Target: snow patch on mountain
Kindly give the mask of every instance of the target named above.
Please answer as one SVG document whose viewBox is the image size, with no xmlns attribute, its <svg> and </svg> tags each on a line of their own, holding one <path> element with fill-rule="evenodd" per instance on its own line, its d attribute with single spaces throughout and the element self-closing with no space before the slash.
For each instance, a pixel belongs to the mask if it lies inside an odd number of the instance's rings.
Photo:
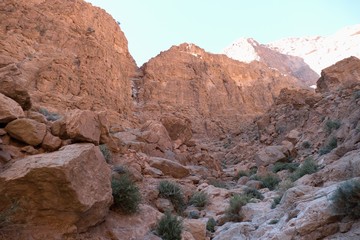
<svg viewBox="0 0 360 240">
<path fill-rule="evenodd" d="M 268 47 L 281 53 L 300 57 L 315 71 L 320 74 L 321 70 L 343 59 L 351 56 L 360 57 L 360 24 L 352 26 L 344 28 L 332 35 L 324 37 L 320 36 L 292 38 L 287 38 L 265 45 Z"/>
<path fill-rule="evenodd" d="M 257 61 L 261 60 L 255 49 L 256 46 L 260 44 L 253 39 L 249 38 L 241 38 L 229 46 L 229 47 L 225 48 L 223 52 L 229 57 L 236 60 L 243 62 L 249 63 L 253 61 Z"/>
</svg>

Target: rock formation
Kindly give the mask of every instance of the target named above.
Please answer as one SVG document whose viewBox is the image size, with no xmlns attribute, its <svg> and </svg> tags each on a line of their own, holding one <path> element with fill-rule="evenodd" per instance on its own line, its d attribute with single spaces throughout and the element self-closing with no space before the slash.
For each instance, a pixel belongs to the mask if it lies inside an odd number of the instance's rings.
<svg viewBox="0 0 360 240">
<path fill-rule="evenodd" d="M 250 64 L 243 63 L 230 59 L 223 55 L 210 54 L 195 45 L 186 43 L 171 48 L 152 59 L 142 67 L 143 74 L 142 83 L 138 85 L 139 89 L 139 104 L 143 112 L 154 116 L 166 113 L 175 113 L 180 116 L 184 116 L 191 119 L 193 132 L 211 136 L 218 136 L 225 133 L 230 129 L 238 128 L 239 122 L 243 122 L 248 116 L 263 113 L 272 103 L 283 87 L 297 87 L 297 79 L 287 76 L 276 70 L 270 69 L 263 64 L 255 62 Z"/>
<path fill-rule="evenodd" d="M 131 106 L 131 93 L 129 77 L 135 72 L 136 65 L 127 48 L 127 40 L 117 23 L 103 10 L 93 7 L 81 0 L 71 1 L 23 1 L 5 0 L 0 3 L 0 8 L 3 12 L 0 16 L 1 27 L 0 52 L 0 93 L 5 89 L 5 82 L 11 81 L 26 88 L 37 106 L 43 106 L 62 111 L 68 108 L 74 108 L 98 110 L 108 108 L 123 113 L 129 113 Z M 19 102 L 28 101 L 28 96 L 20 94 L 19 90 L 13 89 L 19 93 L 15 96 L 22 96 L 26 99 L 13 99 Z M 29 109 L 29 103 L 24 103 L 25 110 Z"/>
</svg>

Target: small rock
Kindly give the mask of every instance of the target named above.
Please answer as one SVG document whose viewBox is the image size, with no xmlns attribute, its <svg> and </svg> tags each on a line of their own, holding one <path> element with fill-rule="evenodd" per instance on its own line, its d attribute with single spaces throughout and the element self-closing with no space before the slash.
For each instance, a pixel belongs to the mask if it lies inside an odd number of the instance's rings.
<svg viewBox="0 0 360 240">
<path fill-rule="evenodd" d="M 26 154 L 34 155 L 39 153 L 39 151 L 32 146 L 26 146 L 21 148 L 21 152 L 28 153 Z"/>
<path fill-rule="evenodd" d="M 54 151 L 60 148 L 62 143 L 61 139 L 58 137 L 54 136 L 49 132 L 47 132 L 42 143 L 42 148 L 49 151 Z"/>
<path fill-rule="evenodd" d="M 0 162 L 7 162 L 11 160 L 11 155 L 9 153 L 2 150 L 1 149 L 0 147 Z"/>
<path fill-rule="evenodd" d="M 149 165 L 162 171 L 164 174 L 169 175 L 175 178 L 182 178 L 188 176 L 190 172 L 186 167 L 174 161 L 162 158 L 155 157 L 151 157 L 149 160 Z"/>
</svg>

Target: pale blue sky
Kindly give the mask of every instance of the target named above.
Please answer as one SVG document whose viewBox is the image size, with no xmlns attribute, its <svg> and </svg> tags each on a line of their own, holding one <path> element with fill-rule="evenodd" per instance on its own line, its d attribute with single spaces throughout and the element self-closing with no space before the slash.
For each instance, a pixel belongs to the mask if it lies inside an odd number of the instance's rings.
<svg viewBox="0 0 360 240">
<path fill-rule="evenodd" d="M 129 43 L 129 50 L 139 66 L 150 59 L 173 45 L 177 45 L 184 42 L 193 43 L 210 52 L 218 53 L 240 37 L 251 37 L 261 43 L 266 43 L 286 37 L 320 35 L 329 35 L 346 26 L 360 24 L 360 0 L 242 0 L 108 0 L 85 0 L 102 8 L 112 15 L 115 20 L 119 21 Z"/>
</svg>

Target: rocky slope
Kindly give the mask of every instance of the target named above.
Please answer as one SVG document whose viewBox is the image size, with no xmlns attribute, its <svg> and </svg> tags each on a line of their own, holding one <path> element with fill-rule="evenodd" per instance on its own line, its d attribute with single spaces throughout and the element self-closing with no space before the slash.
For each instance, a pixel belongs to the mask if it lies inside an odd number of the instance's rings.
<svg viewBox="0 0 360 240">
<path fill-rule="evenodd" d="M 306 64 L 302 58 L 288 54 L 284 54 L 270 48 L 266 45 L 260 44 L 253 39 L 249 38 L 248 39 L 242 38 L 233 43 L 229 46 L 223 51 L 227 56 L 233 59 L 238 60 L 242 62 L 247 62 L 258 61 L 263 63 L 269 67 L 276 69 L 285 74 L 290 75 L 298 79 L 303 83 L 308 86 L 314 85 L 319 76 L 319 75 Z"/>
<path fill-rule="evenodd" d="M 211 136 L 219 136 L 233 129 L 238 127 L 238 123 L 262 113 L 272 104 L 282 88 L 298 87 L 297 81 L 294 77 L 286 76 L 277 70 L 271 69 L 261 63 L 256 62 L 248 64 L 233 60 L 223 55 L 211 54 L 192 44 L 184 44 L 175 46 L 153 58 L 141 68 L 143 76 L 138 86 L 138 103 L 142 112 L 154 116 L 166 113 L 175 113 L 191 119 L 194 132 Z"/>
<path fill-rule="evenodd" d="M 61 110 L 76 108 L 97 110 L 108 108 L 120 112 L 128 113 L 131 108 L 131 94 L 129 78 L 135 71 L 136 65 L 127 48 L 127 41 L 121 29 L 111 17 L 104 11 L 80 0 L 72 1 L 30 1 L 24 0 L 18 1 L 6 0 L 0 2 L 1 13 L 0 18 L 1 25 L 0 32 L 0 71 L 2 77 L 15 82 L 29 90 L 29 92 L 37 106 L 41 105 L 50 108 Z"/>
<path fill-rule="evenodd" d="M 281 53 L 301 57 L 315 72 L 320 73 L 322 69 L 328 67 L 338 61 L 351 56 L 360 57 L 360 25 L 356 25 L 352 26 L 346 27 L 331 35 L 327 36 L 316 36 L 293 38 L 287 38 L 266 45 L 270 48 Z"/>
</svg>

